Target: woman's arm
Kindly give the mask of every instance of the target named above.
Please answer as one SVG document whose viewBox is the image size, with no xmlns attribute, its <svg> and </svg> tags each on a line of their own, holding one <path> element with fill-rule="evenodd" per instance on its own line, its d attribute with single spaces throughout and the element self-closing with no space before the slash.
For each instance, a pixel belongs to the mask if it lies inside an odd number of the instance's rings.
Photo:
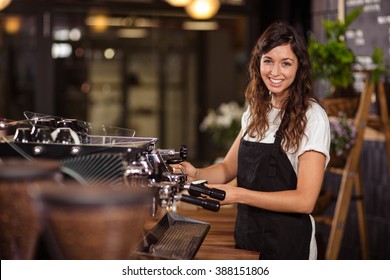
<svg viewBox="0 0 390 280">
<path fill-rule="evenodd" d="M 284 212 L 311 213 L 313 210 L 317 200 L 323 181 L 325 161 L 325 155 L 315 151 L 307 151 L 300 156 L 298 164 L 297 189 L 293 190 L 272 192 L 264 192 L 248 190 L 243 188 L 226 185 L 207 185 L 210 187 L 221 189 L 226 191 L 226 197 L 222 204 L 241 203 L 269 210 L 273 211 Z"/>
</svg>

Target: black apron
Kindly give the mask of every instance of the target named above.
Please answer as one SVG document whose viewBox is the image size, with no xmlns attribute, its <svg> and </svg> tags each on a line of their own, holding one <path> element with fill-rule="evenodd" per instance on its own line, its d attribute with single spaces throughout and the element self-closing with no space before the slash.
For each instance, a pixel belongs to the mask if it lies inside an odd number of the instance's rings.
<svg viewBox="0 0 390 280">
<path fill-rule="evenodd" d="M 310 247 L 312 228 L 310 217 L 308 214 L 274 212 L 242 204 L 238 204 L 237 209 L 237 217 L 235 227 L 235 240 L 237 248 L 260 252 L 260 259 L 277 259 L 281 260 L 294 259 L 309 259 Z M 270 144 L 266 143 L 252 142 L 244 140 L 244 135 L 241 140 L 238 155 L 238 171 L 237 180 L 238 186 L 251 190 L 267 192 L 290 190 L 296 189 L 297 183 L 297 178 L 293 168 L 287 156 L 281 147 L 281 140 L 279 136 L 275 136 L 275 142 Z"/>
</svg>

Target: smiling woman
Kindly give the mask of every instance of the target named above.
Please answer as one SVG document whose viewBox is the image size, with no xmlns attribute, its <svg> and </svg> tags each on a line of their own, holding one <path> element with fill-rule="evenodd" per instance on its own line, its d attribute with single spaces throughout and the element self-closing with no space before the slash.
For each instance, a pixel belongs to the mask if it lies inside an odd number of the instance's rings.
<svg viewBox="0 0 390 280">
<path fill-rule="evenodd" d="M 223 161 L 204 168 L 196 168 L 186 161 L 180 164 L 192 181 L 204 179 L 209 182 L 208 186 L 226 191 L 224 204 L 238 204 L 234 235 L 236 248 L 260 252 L 260 259 L 316 259 L 316 252 L 314 219 L 309 215 L 313 210 L 320 191 L 326 165 L 329 160 L 330 130 L 327 115 L 320 105 L 313 99 L 309 77 L 310 66 L 308 54 L 304 41 L 294 28 L 285 23 L 277 22 L 268 27 L 257 42 L 252 52 L 249 64 L 250 81 L 246 90 L 246 99 L 248 106 L 241 119 L 241 129 Z M 236 177 L 237 186 L 230 183 Z"/>
</svg>

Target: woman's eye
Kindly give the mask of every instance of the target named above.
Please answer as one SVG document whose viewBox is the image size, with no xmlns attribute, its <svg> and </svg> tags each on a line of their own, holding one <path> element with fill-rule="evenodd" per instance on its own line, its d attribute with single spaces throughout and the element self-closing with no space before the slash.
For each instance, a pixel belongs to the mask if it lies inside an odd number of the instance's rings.
<svg viewBox="0 0 390 280">
<path fill-rule="evenodd" d="M 283 61 L 282 66 L 287 67 L 293 66 L 292 65 L 292 63 L 288 62 L 284 62 Z"/>
<path fill-rule="evenodd" d="M 262 61 L 264 62 L 262 63 L 267 64 L 271 64 L 272 62 L 272 60 L 266 59 Z"/>
</svg>

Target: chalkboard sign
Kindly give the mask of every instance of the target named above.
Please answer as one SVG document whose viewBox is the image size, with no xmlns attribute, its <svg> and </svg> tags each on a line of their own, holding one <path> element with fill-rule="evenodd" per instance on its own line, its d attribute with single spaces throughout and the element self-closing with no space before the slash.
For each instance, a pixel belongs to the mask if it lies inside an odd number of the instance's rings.
<svg viewBox="0 0 390 280">
<path fill-rule="evenodd" d="M 346 34 L 346 39 L 349 46 L 359 58 L 362 63 L 366 65 L 371 63 L 371 56 L 376 46 L 383 49 L 387 64 L 390 64 L 390 0 L 345 0 L 345 12 L 348 13 L 357 8 L 363 8 L 363 12 L 359 16 L 350 26 Z"/>
</svg>

